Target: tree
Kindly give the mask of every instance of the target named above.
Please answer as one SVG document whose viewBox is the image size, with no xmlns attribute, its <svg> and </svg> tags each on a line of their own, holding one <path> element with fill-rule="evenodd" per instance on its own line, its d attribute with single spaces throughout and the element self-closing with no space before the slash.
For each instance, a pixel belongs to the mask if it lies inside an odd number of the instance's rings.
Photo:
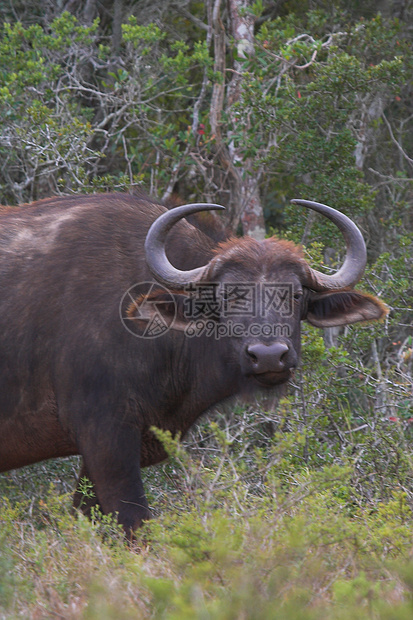
<svg viewBox="0 0 413 620">
<path fill-rule="evenodd" d="M 226 61 L 225 44 L 226 34 L 222 22 L 220 0 L 215 0 L 212 14 L 212 23 L 214 34 L 214 54 L 215 70 L 220 79 L 215 81 L 210 113 L 211 130 L 215 138 L 216 147 L 221 166 L 228 171 L 230 182 L 230 206 L 231 214 L 230 223 L 236 230 L 241 220 L 243 232 L 259 239 L 265 238 L 265 225 L 259 190 L 259 186 L 262 170 L 254 170 L 253 163 L 249 157 L 243 157 L 241 142 L 237 132 L 238 116 L 235 106 L 242 101 L 244 80 L 242 75 L 243 61 L 254 54 L 254 32 L 255 16 L 253 12 L 247 10 L 250 3 L 244 0 L 230 0 L 228 4 L 229 22 L 229 31 L 235 43 L 235 50 L 232 67 L 227 70 L 232 74 L 225 91 L 225 81 Z M 226 137 L 222 132 L 222 112 L 226 103 Z M 244 133 L 248 133 L 248 127 L 244 127 Z"/>
</svg>

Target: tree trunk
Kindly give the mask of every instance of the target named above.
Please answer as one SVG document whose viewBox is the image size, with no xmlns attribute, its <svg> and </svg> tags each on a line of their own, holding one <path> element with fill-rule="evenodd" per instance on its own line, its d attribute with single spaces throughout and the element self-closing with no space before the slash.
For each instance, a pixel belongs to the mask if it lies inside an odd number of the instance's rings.
<svg viewBox="0 0 413 620">
<path fill-rule="evenodd" d="M 211 99 L 210 116 L 211 130 L 215 137 L 218 160 L 225 173 L 226 183 L 230 195 L 229 206 L 229 224 L 235 232 L 241 222 L 244 234 L 260 239 L 265 238 L 265 226 L 262 206 L 259 194 L 259 187 L 260 174 L 253 170 L 253 162 L 249 159 L 243 159 L 241 149 L 232 142 L 230 128 L 224 141 L 222 134 L 221 118 L 226 94 L 227 112 L 229 126 L 236 124 L 236 119 L 232 109 L 233 104 L 240 100 L 243 95 L 242 58 L 254 52 L 254 16 L 242 13 L 241 9 L 247 8 L 251 4 L 246 0 L 228 0 L 228 5 L 230 28 L 230 34 L 236 42 L 237 56 L 231 69 L 232 77 L 225 92 L 225 75 L 226 71 L 225 54 L 225 31 L 221 17 L 221 0 L 215 0 L 212 13 L 212 22 L 214 46 L 214 70 L 216 74 L 222 76 L 220 80 L 215 82 Z"/>
<path fill-rule="evenodd" d="M 242 75 L 243 67 L 242 59 L 254 54 L 254 32 L 255 16 L 245 11 L 253 4 L 250 0 L 228 0 L 228 5 L 231 34 L 236 43 L 237 56 L 234 61 L 233 75 L 228 87 L 228 96 L 229 112 L 233 125 L 235 120 L 231 113 L 231 108 L 233 104 L 241 99 L 243 95 L 243 79 Z M 239 207 L 242 226 L 244 234 L 260 239 L 265 238 L 265 227 L 263 211 L 259 191 L 259 183 L 261 174 L 253 170 L 253 162 L 249 159 L 243 159 L 239 148 L 230 143 L 230 153 L 233 164 L 236 164 L 236 169 L 239 177 L 241 201 Z"/>
<path fill-rule="evenodd" d="M 119 54 L 121 45 L 122 37 L 122 25 L 124 10 L 124 0 L 114 0 L 114 9 L 112 31 L 112 50 L 115 54 Z"/>
</svg>

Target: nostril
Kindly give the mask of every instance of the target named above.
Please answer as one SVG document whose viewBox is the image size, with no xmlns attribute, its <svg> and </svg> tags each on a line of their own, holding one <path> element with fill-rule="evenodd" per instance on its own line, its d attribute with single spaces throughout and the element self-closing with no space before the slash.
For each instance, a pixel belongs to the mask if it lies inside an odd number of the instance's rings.
<svg viewBox="0 0 413 620">
<path fill-rule="evenodd" d="M 258 362 L 258 358 L 256 354 L 252 351 L 250 347 L 247 347 L 246 350 L 246 354 L 254 364 L 257 364 Z"/>
</svg>

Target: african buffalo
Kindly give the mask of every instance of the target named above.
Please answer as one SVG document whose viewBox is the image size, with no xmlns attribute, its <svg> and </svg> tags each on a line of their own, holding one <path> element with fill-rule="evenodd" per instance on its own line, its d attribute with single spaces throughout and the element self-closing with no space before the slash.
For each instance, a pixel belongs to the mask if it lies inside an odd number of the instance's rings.
<svg viewBox="0 0 413 620">
<path fill-rule="evenodd" d="M 46 459 L 78 454 L 84 459 L 81 474 L 92 481 L 97 501 L 104 513 L 118 513 L 119 521 L 129 533 L 150 516 L 139 469 L 164 460 L 166 453 L 151 431 L 152 426 L 182 434 L 211 406 L 244 390 L 273 387 L 288 381 L 298 362 L 300 351 L 300 320 L 305 319 L 320 328 L 382 318 L 387 307 L 374 297 L 351 289 L 363 274 L 366 261 L 365 245 L 359 229 L 347 217 L 326 205 L 298 200 L 294 202 L 319 212 L 334 222 L 344 235 L 348 251 L 342 268 L 331 276 L 313 270 L 303 258 L 302 250 L 290 242 L 272 237 L 261 242 L 250 238 L 231 238 L 217 244 L 208 232 L 182 218 L 221 207 L 214 205 L 185 205 L 168 210 L 147 197 L 122 194 L 103 194 L 88 196 L 56 197 L 17 207 L 0 208 L 0 472 Z M 74 504 L 81 502 L 77 491 Z"/>
</svg>

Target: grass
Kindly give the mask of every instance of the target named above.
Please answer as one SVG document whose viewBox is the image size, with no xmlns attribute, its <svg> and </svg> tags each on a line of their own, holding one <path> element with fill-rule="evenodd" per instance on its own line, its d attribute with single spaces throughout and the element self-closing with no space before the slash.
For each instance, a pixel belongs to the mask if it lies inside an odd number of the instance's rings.
<svg viewBox="0 0 413 620">
<path fill-rule="evenodd" d="M 343 454 L 326 463 L 325 455 L 315 466 L 316 440 L 307 441 L 306 432 L 285 423 L 285 403 L 274 415 L 256 407 L 243 407 L 202 422 L 183 446 L 166 437 L 172 455 L 166 464 L 145 471 L 145 486 L 156 518 L 139 531 L 133 545 L 127 546 L 114 519 L 99 516 L 92 522 L 71 516 L 70 505 L 77 459 L 68 459 L 42 464 L 0 476 L 0 618 L 130 619 L 215 619 L 292 620 L 409 619 L 413 617 L 413 535 L 410 496 L 402 484 L 411 474 L 405 451 L 396 478 L 392 467 L 383 468 L 381 484 L 376 484 L 377 472 L 367 470 L 361 463 L 361 440 L 354 456 Z M 400 439 L 391 444 L 395 450 L 406 450 Z M 381 447 L 375 446 L 378 461 Z M 371 438 L 365 437 L 364 450 Z M 322 423 L 320 433 L 327 431 Z"/>
</svg>

